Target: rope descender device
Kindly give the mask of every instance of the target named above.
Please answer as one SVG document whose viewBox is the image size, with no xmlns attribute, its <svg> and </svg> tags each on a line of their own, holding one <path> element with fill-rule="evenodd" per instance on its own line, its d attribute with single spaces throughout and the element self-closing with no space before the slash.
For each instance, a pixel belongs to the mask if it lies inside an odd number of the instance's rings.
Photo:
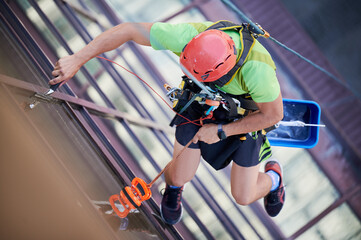
<svg viewBox="0 0 361 240">
<path fill-rule="evenodd" d="M 212 90 L 196 80 L 192 79 L 192 80 L 184 76 L 182 81 L 179 87 L 172 87 L 167 84 L 164 84 L 164 87 L 167 91 L 167 95 L 173 104 L 173 110 L 181 114 L 195 101 L 202 105 L 212 106 L 216 109 L 220 104 L 222 97 Z M 195 86 L 199 88 L 198 91 L 193 92 Z"/>
<path fill-rule="evenodd" d="M 139 207 L 143 201 L 150 199 L 152 195 L 149 185 L 145 183 L 145 181 L 140 178 L 134 178 L 131 183 L 131 186 L 127 186 L 120 191 L 120 194 L 116 194 L 112 195 L 109 199 L 110 204 L 115 213 L 121 218 L 125 218 L 131 210 L 135 209 Z M 123 211 L 120 211 L 118 207 L 115 204 L 116 201 L 120 202 L 124 209 Z"/>
<path fill-rule="evenodd" d="M 130 188 L 129 186 L 124 187 L 120 192 L 120 194 L 115 194 L 109 197 L 109 201 L 112 208 L 115 213 L 121 218 L 125 218 L 131 210 L 135 209 L 141 206 L 141 203 L 151 198 L 152 194 L 150 189 L 157 180 L 166 170 L 173 162 L 175 160 L 171 160 L 148 185 L 143 179 L 137 177 L 132 180 Z M 193 142 L 190 140 L 179 153 L 174 159 L 177 159 L 189 146 Z M 120 202 L 120 203 L 124 209 L 121 211 L 115 204 L 116 201 Z"/>
</svg>

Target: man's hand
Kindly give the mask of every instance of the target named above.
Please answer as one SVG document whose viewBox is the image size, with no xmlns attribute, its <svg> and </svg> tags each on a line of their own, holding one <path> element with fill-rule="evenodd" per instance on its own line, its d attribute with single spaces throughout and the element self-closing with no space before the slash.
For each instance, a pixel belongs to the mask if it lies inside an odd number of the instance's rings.
<svg viewBox="0 0 361 240">
<path fill-rule="evenodd" d="M 220 140 L 217 133 L 218 131 L 218 129 L 217 124 L 205 124 L 205 125 L 201 127 L 193 138 L 193 143 L 197 143 L 198 141 L 202 141 L 208 144 L 212 144 L 217 142 L 220 141 Z"/>
<path fill-rule="evenodd" d="M 55 78 L 49 81 L 49 84 L 53 85 L 61 82 L 63 84 L 75 75 L 82 65 L 99 54 L 110 51 L 120 46 L 129 41 L 133 41 L 141 45 L 150 46 L 150 42 L 149 38 L 150 34 L 150 30 L 152 26 L 152 23 L 129 23 L 123 23 L 111 28 L 97 36 L 96 38 L 75 54 L 61 58 L 56 64 L 52 73 Z"/>
<path fill-rule="evenodd" d="M 61 85 L 65 83 L 76 74 L 82 65 L 83 63 L 80 58 L 75 55 L 71 55 L 63 57 L 56 62 L 52 75 L 56 78 L 51 79 L 49 82 L 50 85 L 53 85 L 62 82 Z"/>
</svg>

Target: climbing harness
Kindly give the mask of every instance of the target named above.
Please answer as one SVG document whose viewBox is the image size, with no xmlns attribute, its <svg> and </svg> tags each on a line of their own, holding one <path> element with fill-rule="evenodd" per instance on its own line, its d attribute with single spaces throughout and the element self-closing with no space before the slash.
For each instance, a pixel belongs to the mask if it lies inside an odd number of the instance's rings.
<svg viewBox="0 0 361 240">
<path fill-rule="evenodd" d="M 203 120 L 213 118 L 213 113 L 221 110 L 225 113 L 224 120 L 231 121 L 245 116 L 252 111 L 259 110 L 253 100 L 247 98 L 247 95 L 243 95 L 239 96 L 227 94 L 218 89 L 213 90 L 207 86 L 212 93 L 212 98 L 210 98 L 193 82 L 197 80 L 190 80 L 187 76 L 183 76 L 179 87 L 173 87 L 173 88 L 166 84 L 164 87 L 168 91 L 167 95 L 173 103 L 173 110 L 179 114 L 183 113 L 187 110 L 192 113 L 196 112 L 203 117 Z M 175 123 L 179 116 L 177 114 L 174 119 L 171 121 L 170 126 L 179 125 Z M 200 119 L 190 122 L 186 122 L 182 124 L 193 123 L 196 121 L 200 121 Z M 192 104 L 196 102 L 196 105 Z"/>
<path fill-rule="evenodd" d="M 203 83 L 199 81 L 190 74 L 185 73 L 193 78 L 191 79 L 186 76 L 182 76 L 182 81 L 179 87 L 170 87 L 169 85 L 165 85 L 166 90 L 168 91 L 167 95 L 173 103 L 173 110 L 178 113 L 181 114 L 190 108 L 192 112 L 193 101 L 202 106 L 203 117 L 213 118 L 212 117 L 213 112 L 221 106 L 227 113 L 227 120 L 233 120 L 247 115 L 250 111 L 254 111 L 258 109 L 255 103 L 250 99 L 245 98 L 245 96 L 237 96 L 228 94 L 218 89 L 223 86 L 228 82 L 233 79 L 235 75 L 242 67 L 255 43 L 255 39 L 259 36 L 250 30 L 250 24 L 236 24 L 225 20 L 221 20 L 209 26 L 204 32 L 215 30 L 225 31 L 226 30 L 233 30 L 239 33 L 241 45 L 242 47 L 234 65 L 228 72 L 215 81 L 205 81 L 202 75 Z M 170 125 L 176 125 L 177 115 L 172 121 Z M 181 61 L 184 52 L 187 51 L 187 46 L 182 50 Z M 188 70 L 184 65 L 182 70 Z"/>
</svg>

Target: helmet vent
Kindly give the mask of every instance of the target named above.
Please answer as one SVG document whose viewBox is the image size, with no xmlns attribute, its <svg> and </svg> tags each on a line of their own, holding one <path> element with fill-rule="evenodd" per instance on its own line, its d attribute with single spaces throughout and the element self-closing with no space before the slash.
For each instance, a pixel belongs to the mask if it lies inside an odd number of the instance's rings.
<svg viewBox="0 0 361 240">
<path fill-rule="evenodd" d="M 193 72 L 197 74 L 200 74 L 198 72 L 193 69 Z"/>
<path fill-rule="evenodd" d="M 217 69 L 221 64 L 222 66 L 223 62 L 219 64 L 214 68 Z"/>
</svg>

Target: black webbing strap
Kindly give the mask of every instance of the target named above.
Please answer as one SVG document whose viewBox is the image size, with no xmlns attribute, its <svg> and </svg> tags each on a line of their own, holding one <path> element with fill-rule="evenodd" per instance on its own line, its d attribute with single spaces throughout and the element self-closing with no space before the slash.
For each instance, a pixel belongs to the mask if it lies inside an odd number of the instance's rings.
<svg viewBox="0 0 361 240">
<path fill-rule="evenodd" d="M 241 104 L 241 107 L 248 110 L 254 111 L 258 110 L 258 108 L 256 104 L 252 99 L 249 94 L 245 94 L 241 95 L 229 95 L 239 100 Z"/>
<path fill-rule="evenodd" d="M 206 30 L 215 29 L 222 30 L 229 30 L 233 29 L 239 31 L 242 36 L 243 47 L 242 50 L 241 54 L 235 66 L 226 74 L 217 80 L 213 82 L 208 83 L 208 84 L 211 88 L 215 88 L 215 84 L 219 87 L 221 87 L 231 80 L 234 75 L 242 66 L 250 51 L 252 47 L 254 42 L 254 38 L 248 29 L 245 25 L 238 25 L 234 23 L 227 21 L 219 21 L 207 28 Z"/>
<path fill-rule="evenodd" d="M 232 22 L 224 20 L 221 20 L 209 26 L 206 30 L 214 29 L 223 30 L 236 29 L 234 30 L 240 31 L 240 29 L 244 26 L 242 25 L 236 24 Z"/>
<path fill-rule="evenodd" d="M 237 106 L 233 99 L 232 98 L 232 97 L 227 94 L 220 91 L 221 92 L 219 92 L 224 99 L 228 102 L 229 106 L 229 113 L 228 118 L 231 119 L 236 118 L 238 114 L 238 111 Z"/>
</svg>

